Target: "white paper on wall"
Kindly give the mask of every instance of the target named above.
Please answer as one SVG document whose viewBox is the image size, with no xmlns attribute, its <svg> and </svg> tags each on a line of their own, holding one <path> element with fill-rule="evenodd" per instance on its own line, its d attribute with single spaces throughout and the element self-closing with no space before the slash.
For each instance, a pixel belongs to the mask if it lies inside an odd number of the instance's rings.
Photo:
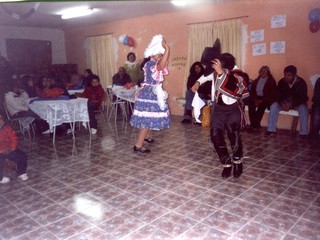
<svg viewBox="0 0 320 240">
<path fill-rule="evenodd" d="M 284 14 L 285 15 L 280 15 L 272 16 L 271 19 L 271 28 L 279 28 L 286 27 L 286 15 Z"/>
<path fill-rule="evenodd" d="M 250 32 L 250 42 L 259 42 L 264 41 L 264 31 L 262 28 L 261 30 L 257 30 L 253 31 Z"/>
<path fill-rule="evenodd" d="M 273 54 L 281 54 L 285 53 L 285 41 L 278 41 L 274 42 L 271 42 L 270 45 L 270 53 Z"/>
<path fill-rule="evenodd" d="M 258 44 L 253 44 L 252 47 L 252 54 L 253 56 L 264 55 L 266 54 L 266 43 L 262 43 Z"/>
</svg>

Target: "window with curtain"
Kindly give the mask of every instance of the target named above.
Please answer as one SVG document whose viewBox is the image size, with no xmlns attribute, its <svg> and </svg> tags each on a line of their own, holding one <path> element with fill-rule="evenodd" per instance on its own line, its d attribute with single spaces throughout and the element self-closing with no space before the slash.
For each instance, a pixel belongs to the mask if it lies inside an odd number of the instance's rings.
<svg viewBox="0 0 320 240">
<path fill-rule="evenodd" d="M 113 35 L 105 35 L 101 36 L 88 37 L 86 40 L 87 52 L 87 59 L 89 68 L 96 74 L 100 77 L 101 85 L 105 88 L 110 85 L 112 85 L 112 75 L 116 72 L 114 52 L 113 39 Z"/>
<path fill-rule="evenodd" d="M 231 19 L 233 20 L 228 20 L 206 23 L 190 24 L 189 27 L 188 54 L 188 58 L 185 75 L 185 82 L 183 90 L 183 96 L 186 89 L 186 84 L 187 78 L 189 74 L 189 69 L 192 64 L 197 61 L 200 61 L 203 50 L 207 47 L 212 47 L 216 39 L 219 38 L 221 43 L 221 49 L 222 53 L 227 52 L 231 53 L 236 59 L 237 65 L 241 67 L 241 57 L 242 35 L 242 23 L 241 19 Z"/>
</svg>

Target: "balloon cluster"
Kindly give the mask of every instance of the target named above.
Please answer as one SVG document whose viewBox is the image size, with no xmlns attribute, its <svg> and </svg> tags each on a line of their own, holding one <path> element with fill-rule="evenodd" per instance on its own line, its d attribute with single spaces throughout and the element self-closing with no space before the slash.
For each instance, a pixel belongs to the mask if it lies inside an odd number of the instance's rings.
<svg viewBox="0 0 320 240">
<path fill-rule="evenodd" d="M 308 17 L 311 22 L 310 23 L 309 28 L 312 33 L 315 33 L 319 31 L 320 27 L 320 8 L 316 8 L 312 9 L 309 13 Z"/>
<path fill-rule="evenodd" d="M 134 39 L 132 37 L 125 35 L 120 35 L 118 39 L 120 43 L 122 43 L 127 46 L 132 47 L 134 47 L 135 43 Z"/>
</svg>

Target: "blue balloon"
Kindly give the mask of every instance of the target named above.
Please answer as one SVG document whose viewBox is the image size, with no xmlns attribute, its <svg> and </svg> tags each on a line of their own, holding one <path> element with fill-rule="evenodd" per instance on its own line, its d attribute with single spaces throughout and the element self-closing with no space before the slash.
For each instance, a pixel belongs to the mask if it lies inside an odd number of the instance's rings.
<svg viewBox="0 0 320 240">
<path fill-rule="evenodd" d="M 123 42 L 124 45 L 128 45 L 129 40 L 128 36 L 126 36 Z"/>
<path fill-rule="evenodd" d="M 316 9 L 312 9 L 309 13 L 308 17 L 311 22 L 314 22 L 320 20 L 320 8 L 314 8 Z"/>
</svg>

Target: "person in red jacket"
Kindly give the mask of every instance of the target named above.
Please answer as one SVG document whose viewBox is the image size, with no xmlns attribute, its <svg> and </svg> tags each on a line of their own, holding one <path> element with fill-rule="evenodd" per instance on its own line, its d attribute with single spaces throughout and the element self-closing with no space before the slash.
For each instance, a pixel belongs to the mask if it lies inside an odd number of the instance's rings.
<svg viewBox="0 0 320 240">
<path fill-rule="evenodd" d="M 5 122 L 4 115 L 0 112 L 0 184 L 4 184 L 10 182 L 10 178 L 3 176 L 4 164 L 6 159 L 9 159 L 17 164 L 17 168 L 16 172 L 19 179 L 23 181 L 28 180 L 28 176 L 26 172 L 27 166 L 27 158 L 25 153 L 18 148 L 18 138 L 14 130 Z"/>
<path fill-rule="evenodd" d="M 84 91 L 81 95 L 81 97 L 86 98 L 88 98 L 88 108 L 90 125 L 92 134 L 96 134 L 97 130 L 97 121 L 95 117 L 94 111 L 100 109 L 101 105 L 105 98 L 105 94 L 104 90 L 101 85 L 99 76 L 95 75 L 92 75 L 90 85 L 86 86 Z"/>
</svg>

